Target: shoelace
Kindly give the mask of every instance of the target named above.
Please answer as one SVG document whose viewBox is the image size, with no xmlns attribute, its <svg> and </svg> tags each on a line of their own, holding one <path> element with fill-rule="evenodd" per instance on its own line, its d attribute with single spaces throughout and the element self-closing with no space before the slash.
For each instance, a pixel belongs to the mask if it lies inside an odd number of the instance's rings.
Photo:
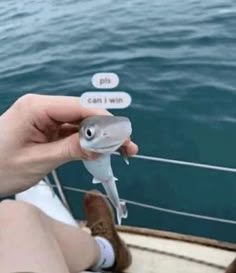
<svg viewBox="0 0 236 273">
<path fill-rule="evenodd" d="M 93 224 L 90 228 L 92 231 L 93 236 L 101 236 L 109 239 L 112 238 L 112 230 L 107 223 L 103 220 L 99 220 Z"/>
</svg>

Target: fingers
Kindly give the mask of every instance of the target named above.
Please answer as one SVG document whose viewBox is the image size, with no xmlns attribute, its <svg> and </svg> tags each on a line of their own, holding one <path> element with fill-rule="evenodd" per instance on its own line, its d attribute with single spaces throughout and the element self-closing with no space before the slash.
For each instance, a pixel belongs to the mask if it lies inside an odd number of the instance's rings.
<svg viewBox="0 0 236 273">
<path fill-rule="evenodd" d="M 57 123 L 75 123 L 80 121 L 87 117 L 95 115 L 112 115 L 111 113 L 103 109 L 98 109 L 86 108 L 81 105 L 79 97 L 65 96 L 55 96 L 32 94 L 27 94 L 18 99 L 15 104 L 17 108 L 22 110 L 21 112 L 25 113 L 27 109 L 30 111 L 31 118 L 35 117 L 36 121 L 39 119 L 38 116 L 43 117 L 46 122 L 50 119 Z M 39 122 L 43 122 L 42 117 Z"/>
<path fill-rule="evenodd" d="M 122 146 L 122 151 L 123 151 L 125 155 L 130 156 L 134 155 L 138 153 L 138 146 L 133 142 L 129 139 L 127 139 Z"/>
<path fill-rule="evenodd" d="M 74 125 L 70 124 L 63 124 L 62 126 L 61 124 L 58 134 L 58 138 L 62 138 L 67 137 L 75 133 L 78 133 L 78 127 Z M 138 146 L 133 142 L 129 139 L 127 139 L 122 146 L 122 150 L 125 155 L 130 156 L 137 154 L 138 150 Z"/>
<path fill-rule="evenodd" d="M 43 160 L 47 166 L 50 170 L 55 168 L 60 165 L 70 161 L 77 160 L 91 160 L 99 158 L 99 154 L 92 152 L 86 151 L 82 149 L 79 143 L 79 137 L 78 132 L 67 137 L 59 139 L 55 141 L 48 143 L 41 144 L 39 148 L 37 145 L 37 151 L 34 151 L 34 156 L 39 158 L 39 160 Z"/>
<path fill-rule="evenodd" d="M 44 96 L 36 95 L 39 96 L 37 100 L 42 100 L 43 103 L 42 106 L 46 112 L 48 116 L 49 117 L 54 120 L 63 123 L 67 123 L 65 122 L 71 123 L 83 120 L 85 118 L 95 115 L 110 115 L 112 114 L 103 109 L 96 109 L 86 108 L 81 105 L 78 97 L 60 96 Z"/>
<path fill-rule="evenodd" d="M 60 128 L 59 132 L 58 133 L 58 140 L 62 139 L 62 142 L 57 143 L 61 145 L 56 146 L 55 155 L 60 157 L 62 161 L 79 160 L 90 160 L 97 159 L 100 155 L 100 154 L 88 151 L 81 148 L 79 140 L 79 135 L 77 126 L 76 126 L 69 124 L 63 124 Z M 134 143 L 129 139 L 127 139 L 120 149 L 122 149 L 122 153 L 126 156 L 130 156 L 134 155 L 138 152 L 138 148 L 136 144 Z"/>
<path fill-rule="evenodd" d="M 50 144 L 51 158 L 55 158 L 50 162 L 58 162 L 58 165 L 61 164 L 74 160 L 94 160 L 98 158 L 99 158 L 100 154 L 92 152 L 82 149 L 79 142 L 79 137 L 78 133 L 75 133 L 71 135 L 53 142 L 54 143 L 47 143 L 42 145 L 44 145 L 45 153 L 47 154 L 49 150 L 49 146 Z M 122 147 L 123 150 L 125 155 L 130 156 L 134 155 L 138 152 L 138 148 L 137 145 L 130 140 L 127 140 Z"/>
<path fill-rule="evenodd" d="M 63 145 L 60 146 L 62 153 L 61 152 L 62 160 L 68 161 L 75 160 L 90 160 L 97 159 L 99 156 L 99 154 L 82 149 L 82 148 L 80 145 L 79 138 L 79 134 L 77 133 L 75 133 L 66 138 L 63 139 Z"/>
<path fill-rule="evenodd" d="M 68 124 L 64 124 L 60 126 L 60 129 L 58 134 L 58 138 L 68 137 L 69 136 L 76 133 L 78 135 L 78 127 L 74 125 Z M 127 139 L 124 143 L 121 148 L 124 155 L 129 156 L 131 156 L 137 154 L 138 150 L 138 146 L 133 142 L 129 139 Z M 78 136 L 77 140 L 79 143 L 79 136 Z M 87 153 L 86 151 L 83 152 Z M 90 155 L 89 151 L 88 154 Z M 83 150 L 82 148 L 81 150 Z"/>
</svg>

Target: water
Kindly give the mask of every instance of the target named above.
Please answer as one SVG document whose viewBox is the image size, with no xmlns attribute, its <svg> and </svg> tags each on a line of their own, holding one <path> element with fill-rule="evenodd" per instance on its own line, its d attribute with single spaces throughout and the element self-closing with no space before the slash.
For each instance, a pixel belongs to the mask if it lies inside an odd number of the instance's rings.
<svg viewBox="0 0 236 273">
<path fill-rule="evenodd" d="M 236 59 L 236 18 L 236 5 L 233 0 L 198 1 L 198 0 L 169 1 L 141 0 L 126 1 L 98 0 L 89 1 L 61 0 L 53 1 L 1 0 L 0 8 L 0 112 L 4 111 L 20 96 L 29 92 L 56 95 L 67 95 L 80 96 L 84 91 L 93 89 L 91 79 L 95 72 L 116 72 L 120 78 L 120 86 L 115 89 L 128 92 L 132 95 L 133 103 L 129 109 L 113 111 L 113 113 L 130 116 L 134 129 L 133 138 L 139 145 L 141 154 L 234 167 L 236 167 L 235 159 L 236 119 L 236 81 L 235 77 Z M 119 179 L 118 185 L 121 197 L 128 199 L 188 212 L 236 220 L 236 179 L 235 174 L 177 166 L 133 159 L 129 168 L 120 159 L 114 156 L 113 163 L 114 172 Z M 236 229 L 234 225 L 217 223 L 138 208 L 129 205 L 129 217 L 123 224 L 143 226 L 174 231 L 236 242 Z M 80 162 L 74 162 L 59 169 L 59 173 L 65 185 L 92 189 L 91 178 L 86 172 Z M 69 200 L 77 217 L 82 217 L 81 194 L 69 192 Z"/>
</svg>

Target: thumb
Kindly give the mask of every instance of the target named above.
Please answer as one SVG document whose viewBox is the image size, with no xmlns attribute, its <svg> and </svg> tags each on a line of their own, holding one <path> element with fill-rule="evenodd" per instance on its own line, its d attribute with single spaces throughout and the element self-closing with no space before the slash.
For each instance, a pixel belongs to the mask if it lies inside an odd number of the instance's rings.
<svg viewBox="0 0 236 273">
<path fill-rule="evenodd" d="M 61 148 L 61 154 L 62 160 L 65 160 L 66 162 L 74 160 L 90 160 L 98 158 L 99 154 L 89 151 L 85 150 L 81 147 L 79 139 L 79 134 L 77 133 L 75 133 L 61 140 L 55 142 L 56 145 Z"/>
<path fill-rule="evenodd" d="M 49 165 L 52 169 L 62 164 L 75 160 L 90 160 L 98 158 L 99 154 L 92 152 L 84 150 L 80 145 L 79 137 L 78 133 L 74 133 L 74 134 L 56 141 L 47 143 L 45 144 L 41 144 L 40 151 L 41 154 L 45 154 L 45 157 L 47 157 L 47 161 Z"/>
</svg>

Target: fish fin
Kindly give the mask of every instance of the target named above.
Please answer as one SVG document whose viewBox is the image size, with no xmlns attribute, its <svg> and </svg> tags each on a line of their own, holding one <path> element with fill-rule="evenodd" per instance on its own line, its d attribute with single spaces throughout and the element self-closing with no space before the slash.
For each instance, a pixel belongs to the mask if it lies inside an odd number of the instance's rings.
<svg viewBox="0 0 236 273">
<path fill-rule="evenodd" d="M 128 216 L 128 211 L 126 205 L 127 204 L 123 201 L 122 200 L 119 204 L 119 208 L 117 208 L 117 217 L 118 225 L 121 225 L 121 219 L 123 218 L 127 218 Z"/>
<path fill-rule="evenodd" d="M 120 205 L 122 212 L 122 218 L 127 218 L 128 216 L 128 212 L 125 201 L 120 201 Z"/>
<path fill-rule="evenodd" d="M 93 178 L 92 182 L 93 184 L 97 184 L 102 183 L 101 181 L 95 178 Z"/>
<path fill-rule="evenodd" d="M 110 176 L 108 180 L 100 181 L 96 179 L 95 180 L 96 182 L 94 183 L 106 183 L 115 182 L 119 180 L 119 179 L 113 176 L 111 176 L 111 178 Z"/>
<path fill-rule="evenodd" d="M 128 157 L 125 152 L 123 148 L 124 147 L 120 147 L 118 150 L 118 151 L 124 160 L 127 165 L 131 164 L 129 162 L 129 161 Z"/>
<path fill-rule="evenodd" d="M 123 158 L 126 164 L 129 165 L 130 163 L 128 157 L 123 156 Z"/>
</svg>

